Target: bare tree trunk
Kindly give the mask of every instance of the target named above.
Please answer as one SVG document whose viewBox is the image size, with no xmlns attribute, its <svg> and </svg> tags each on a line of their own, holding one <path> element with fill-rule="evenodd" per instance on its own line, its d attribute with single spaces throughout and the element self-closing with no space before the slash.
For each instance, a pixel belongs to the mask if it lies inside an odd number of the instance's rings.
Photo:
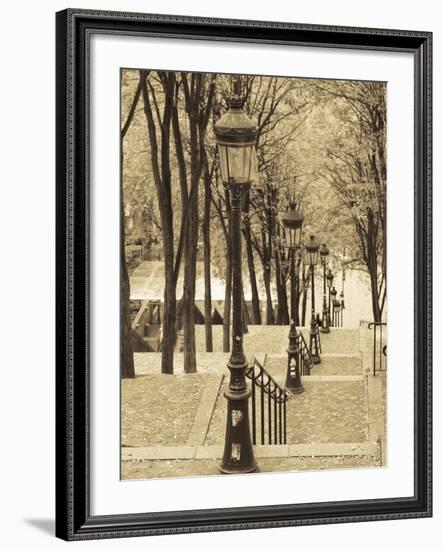
<svg viewBox="0 0 443 550">
<path fill-rule="evenodd" d="M 307 304 L 307 291 L 306 287 L 303 291 L 302 296 L 303 296 L 302 301 L 302 320 L 301 322 L 302 326 L 306 326 L 306 322 Z"/>
<path fill-rule="evenodd" d="M 173 374 L 173 355 L 176 338 L 175 326 L 176 316 L 176 288 L 173 271 L 174 263 L 172 240 L 166 244 L 163 237 L 164 248 L 165 252 L 164 256 L 165 260 L 165 280 L 164 303 L 164 312 L 162 328 L 162 341 L 161 345 L 162 355 L 162 359 L 161 372 L 165 374 Z"/>
<path fill-rule="evenodd" d="M 206 158 L 205 149 L 205 134 L 212 108 L 212 104 L 215 87 L 215 75 L 210 76 L 207 88 L 206 81 L 207 76 L 201 73 L 192 73 L 188 79 L 188 73 L 181 73 L 181 79 L 184 93 L 186 112 L 188 116 L 189 128 L 191 188 L 189 196 L 190 206 L 187 219 L 187 229 L 185 251 L 184 298 L 184 369 L 186 373 L 196 372 L 195 328 L 195 287 L 199 220 L 198 197 L 199 183 Z"/>
<path fill-rule="evenodd" d="M 158 122 L 160 129 L 160 139 L 157 138 L 157 131 L 149 95 L 146 71 L 140 71 L 140 79 L 142 90 L 143 101 L 150 142 L 150 153 L 152 170 L 156 187 L 161 223 L 165 270 L 164 310 L 162 330 L 163 336 L 161 347 L 162 351 L 161 372 L 165 374 L 173 374 L 173 355 L 175 344 L 176 288 L 174 274 L 173 219 L 172 212 L 171 189 L 170 154 L 170 131 L 175 79 L 174 73 L 158 73 L 162 84 L 165 97 L 163 116 Z M 150 93 L 154 95 L 153 88 Z"/>
<path fill-rule="evenodd" d="M 295 320 L 296 326 L 300 326 L 300 314 L 299 310 L 300 306 L 300 296 L 299 285 L 300 281 L 299 274 L 299 265 L 296 265 L 296 275 L 295 282 L 296 286 L 295 291 Z"/>
<path fill-rule="evenodd" d="M 381 312 L 378 299 L 378 286 L 377 277 L 375 273 L 370 273 L 371 294 L 372 298 L 372 305 L 374 321 L 377 322 L 381 322 Z"/>
<path fill-rule="evenodd" d="M 204 306 L 205 314 L 205 328 L 206 350 L 208 352 L 213 352 L 212 323 L 212 309 L 211 286 L 211 255 L 210 232 L 211 195 L 211 182 L 210 175 L 206 167 L 204 179 L 205 183 L 205 191 L 204 214 L 202 229 L 203 235 L 204 259 L 204 272 L 205 302 Z"/>
<path fill-rule="evenodd" d="M 251 291 L 252 309 L 252 321 L 254 325 L 260 325 L 261 323 L 260 301 L 259 299 L 258 288 L 255 269 L 254 261 L 252 244 L 250 239 L 246 238 L 246 247 L 249 274 Z"/>
<path fill-rule="evenodd" d="M 244 231 L 246 253 L 247 257 L 249 276 L 250 280 L 252 304 L 253 324 L 260 325 L 261 323 L 260 303 L 258 291 L 254 261 L 249 213 L 249 192 L 245 199 Z"/>
<path fill-rule="evenodd" d="M 274 325 L 274 318 L 272 298 L 271 289 L 271 267 L 267 261 L 264 266 L 264 281 L 266 296 L 266 325 Z"/>
<path fill-rule="evenodd" d="M 135 373 L 131 331 L 131 323 L 129 311 L 130 293 L 130 287 L 125 252 L 125 221 L 123 199 L 123 193 L 121 190 L 120 213 L 120 289 L 121 294 L 120 299 L 120 366 L 122 378 L 135 378 Z M 124 139 L 131 124 L 141 93 L 141 81 L 140 81 L 133 99 L 126 122 L 121 130 L 120 141 L 120 172 L 122 178 L 123 176 L 123 153 Z M 123 185 L 123 181 L 121 181 L 121 186 Z"/>
<path fill-rule="evenodd" d="M 381 314 L 379 302 L 379 298 L 378 277 L 377 278 L 378 268 L 376 246 L 376 235 L 374 229 L 374 219 L 372 211 L 368 211 L 368 221 L 367 244 L 367 266 L 370 278 L 371 288 L 372 305 L 374 321 L 379 323 L 381 320 Z"/>
<path fill-rule="evenodd" d="M 130 289 L 125 253 L 125 223 L 123 203 L 123 198 L 120 202 L 120 224 L 121 228 L 120 247 L 120 283 L 121 287 L 120 312 L 120 325 L 121 329 L 120 338 L 120 365 L 122 378 L 135 378 L 135 373 L 131 334 L 131 324 L 129 311 Z"/>
<path fill-rule="evenodd" d="M 184 340 L 184 371 L 187 373 L 194 373 L 197 371 L 196 364 L 195 337 L 195 263 L 193 265 L 192 254 L 185 254 L 185 263 L 183 296 L 184 300 L 183 322 Z"/>
<path fill-rule="evenodd" d="M 276 282 L 278 302 L 278 313 L 276 323 L 278 325 L 288 325 L 289 321 L 288 300 L 286 286 L 282 278 L 281 268 L 279 258 L 277 253 L 277 249 L 275 249 Z"/>
<path fill-rule="evenodd" d="M 250 323 L 249 311 L 245 300 L 243 283 L 242 285 L 242 316 L 243 334 L 247 334 L 249 332 L 248 327 Z"/>
<path fill-rule="evenodd" d="M 184 274 L 183 297 L 183 320 L 184 342 L 184 371 L 187 373 L 194 373 L 197 371 L 196 362 L 195 339 L 195 294 L 196 272 L 197 247 L 198 235 L 198 191 L 191 188 L 190 200 L 192 201 L 191 207 L 188 214 L 186 237 L 184 251 Z M 198 181 L 194 182 L 198 187 Z"/>
</svg>

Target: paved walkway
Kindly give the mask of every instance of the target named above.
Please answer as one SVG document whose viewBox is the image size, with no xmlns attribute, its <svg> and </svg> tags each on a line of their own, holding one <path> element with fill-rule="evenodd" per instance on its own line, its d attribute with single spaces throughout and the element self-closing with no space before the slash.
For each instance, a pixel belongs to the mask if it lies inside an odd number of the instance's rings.
<svg viewBox="0 0 443 550">
<path fill-rule="evenodd" d="M 137 377 L 133 379 L 126 379 L 122 381 L 121 423 L 122 435 L 122 444 L 132 446 L 185 445 L 193 428 L 201 397 L 208 379 L 207 375 L 195 374 L 179 377 L 167 375 L 156 374 Z"/>
</svg>

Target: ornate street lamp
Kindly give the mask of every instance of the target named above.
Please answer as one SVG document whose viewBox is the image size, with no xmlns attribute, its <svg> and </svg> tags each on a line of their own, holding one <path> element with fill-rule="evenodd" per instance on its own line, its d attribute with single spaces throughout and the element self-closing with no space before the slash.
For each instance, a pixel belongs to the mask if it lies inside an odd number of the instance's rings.
<svg viewBox="0 0 443 550">
<path fill-rule="evenodd" d="M 334 309 L 336 301 L 337 289 L 336 291 L 335 286 L 333 286 L 330 290 L 330 297 L 332 305 L 332 313 L 331 326 L 338 326 L 335 319 L 335 311 Z"/>
<path fill-rule="evenodd" d="M 326 267 L 328 262 L 329 250 L 324 242 L 320 247 L 319 251 L 320 255 L 321 263 L 323 267 L 323 298 L 322 319 L 320 329 L 321 332 L 326 333 L 330 332 L 329 322 L 328 307 L 326 297 Z"/>
<path fill-rule="evenodd" d="M 343 289 L 340 293 L 340 326 L 343 327 L 343 310 L 345 309 L 344 294 Z"/>
<path fill-rule="evenodd" d="M 224 452 L 220 469 L 221 473 L 247 473 L 257 471 L 258 467 L 253 452 L 249 423 L 248 401 L 251 394 L 246 382 L 246 371 L 248 366 L 243 349 L 242 296 L 241 226 L 241 208 L 242 196 L 250 186 L 256 170 L 256 142 L 257 126 L 243 111 L 243 100 L 240 89 L 240 78 L 237 74 L 233 79 L 233 94 L 228 100 L 228 110 L 213 126 L 219 153 L 223 184 L 230 194 L 231 202 L 231 214 L 232 280 L 232 303 L 233 307 L 232 336 L 232 351 L 227 365 L 230 372 L 229 386 L 224 395 L 227 400 L 227 420 Z"/>
<path fill-rule="evenodd" d="M 329 269 L 326 275 L 326 279 L 328 290 L 328 323 L 330 327 L 331 325 L 331 289 L 333 282 L 334 276 L 330 269 Z"/>
<path fill-rule="evenodd" d="M 292 393 L 302 393 L 304 389 L 301 382 L 300 371 L 300 352 L 296 328 L 296 318 L 298 283 L 298 274 L 300 266 L 300 255 L 297 253 L 301 246 L 301 241 L 302 227 L 304 218 L 300 211 L 296 208 L 295 202 L 291 201 L 289 208 L 282 220 L 283 225 L 285 229 L 285 245 L 288 249 L 290 261 L 290 283 L 291 287 L 290 292 L 291 316 L 290 323 L 288 352 L 288 362 L 285 388 Z"/>
<path fill-rule="evenodd" d="M 334 322 L 334 326 L 338 327 L 341 326 L 340 321 L 341 309 L 340 300 L 336 299 L 333 299 L 333 312 Z"/>
<path fill-rule="evenodd" d="M 306 263 L 309 267 L 311 274 L 311 316 L 310 333 L 309 337 L 310 341 L 309 347 L 312 361 L 315 365 L 321 362 L 319 353 L 320 351 L 318 326 L 316 318 L 315 307 L 315 299 L 314 276 L 315 267 L 318 263 L 319 249 L 319 244 L 311 234 L 309 242 L 305 246 L 305 257 Z"/>
</svg>

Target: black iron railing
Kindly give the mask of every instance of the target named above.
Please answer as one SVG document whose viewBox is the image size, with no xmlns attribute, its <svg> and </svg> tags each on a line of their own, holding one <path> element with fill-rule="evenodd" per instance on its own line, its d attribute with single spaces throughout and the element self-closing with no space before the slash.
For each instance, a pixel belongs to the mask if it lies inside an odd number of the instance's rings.
<svg viewBox="0 0 443 550">
<path fill-rule="evenodd" d="M 368 329 L 374 329 L 373 336 L 373 375 L 375 376 L 377 372 L 385 372 L 387 369 L 387 363 L 386 359 L 387 353 L 387 348 L 383 331 L 383 327 L 386 326 L 386 322 L 370 322 L 368 325 Z"/>
<path fill-rule="evenodd" d="M 286 423 L 287 411 L 286 406 L 289 396 L 288 392 L 277 383 L 255 357 L 251 361 L 246 373 L 247 378 L 251 379 L 251 422 L 252 442 L 255 446 L 259 438 L 261 445 L 271 445 L 286 444 Z"/>
<path fill-rule="evenodd" d="M 300 363 L 299 361 L 301 375 L 310 375 L 310 372 L 314 365 L 310 351 L 305 339 L 302 333 L 298 331 L 297 336 L 297 342 L 300 355 Z"/>
<path fill-rule="evenodd" d="M 333 326 L 336 327 L 342 327 L 343 325 L 343 311 L 342 309 L 340 300 L 338 300 L 334 299 L 333 302 L 332 306 L 333 310 Z"/>
<path fill-rule="evenodd" d="M 319 352 L 319 354 L 320 354 L 324 353 L 322 351 L 321 341 L 320 332 L 321 331 L 317 330 L 317 344 Z M 317 327 L 321 326 L 318 323 Z"/>
</svg>

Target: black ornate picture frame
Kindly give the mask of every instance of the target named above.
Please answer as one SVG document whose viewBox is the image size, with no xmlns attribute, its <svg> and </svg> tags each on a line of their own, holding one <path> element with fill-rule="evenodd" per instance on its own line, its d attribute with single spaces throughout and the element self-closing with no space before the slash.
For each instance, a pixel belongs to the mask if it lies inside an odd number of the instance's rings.
<svg viewBox="0 0 443 550">
<path fill-rule="evenodd" d="M 66 540 L 75 540 L 212 531 L 428 517 L 432 515 L 432 418 L 431 414 L 432 322 L 432 119 L 432 33 L 426 32 L 200 18 L 192 17 L 70 9 L 57 13 L 56 56 L 57 81 L 56 140 L 56 300 L 56 536 Z M 415 240 L 414 263 L 414 348 L 415 390 L 414 394 L 415 432 L 414 496 L 371 500 L 272 505 L 135 514 L 122 513 L 110 516 L 93 516 L 90 511 L 89 426 L 90 405 L 89 384 L 91 374 L 89 360 L 89 172 L 90 160 L 89 139 L 89 42 L 93 33 L 132 36 L 169 37 L 328 48 L 345 48 L 414 53 L 415 111 L 415 181 L 414 228 Z"/>
</svg>

